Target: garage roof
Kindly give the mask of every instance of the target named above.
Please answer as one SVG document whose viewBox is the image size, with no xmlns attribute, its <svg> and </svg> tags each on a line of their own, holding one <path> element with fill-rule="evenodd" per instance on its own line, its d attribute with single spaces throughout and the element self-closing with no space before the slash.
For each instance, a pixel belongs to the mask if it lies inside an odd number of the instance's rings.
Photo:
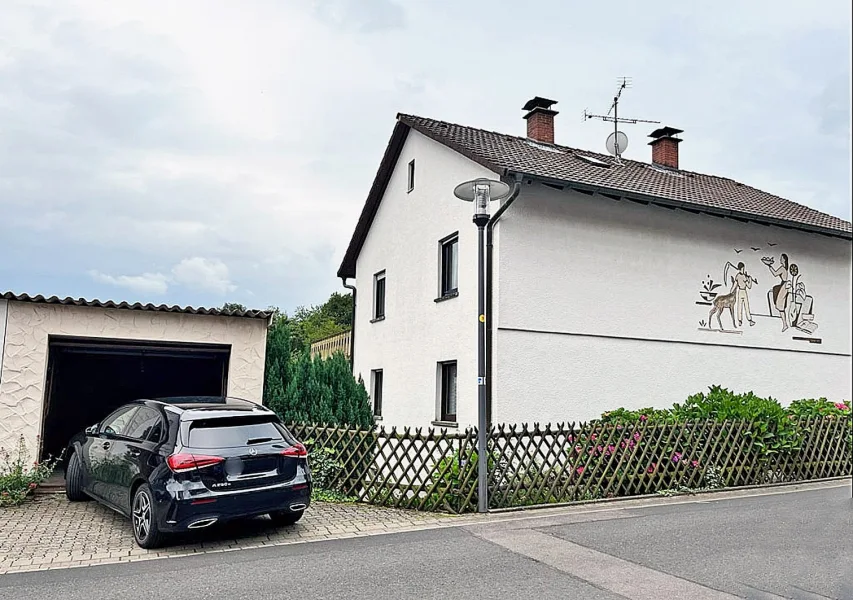
<svg viewBox="0 0 853 600">
<path fill-rule="evenodd" d="M 27 294 L 16 294 L 12 292 L 4 292 L 0 294 L 0 299 L 43 304 L 56 304 L 68 306 L 80 306 L 102 308 L 123 309 L 162 312 L 208 315 L 269 319 L 271 315 L 270 311 L 252 310 L 224 310 L 215 308 L 170 306 L 163 304 L 159 305 L 136 303 L 105 301 L 101 301 L 97 299 L 89 300 L 81 298 L 75 299 L 70 297 L 60 298 L 56 296 L 46 297 L 41 295 L 31 296 Z"/>
</svg>

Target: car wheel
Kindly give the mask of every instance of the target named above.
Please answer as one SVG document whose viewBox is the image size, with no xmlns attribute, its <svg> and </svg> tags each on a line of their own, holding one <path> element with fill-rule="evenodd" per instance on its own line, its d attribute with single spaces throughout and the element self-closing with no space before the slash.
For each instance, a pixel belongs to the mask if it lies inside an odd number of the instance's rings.
<svg viewBox="0 0 853 600">
<path fill-rule="evenodd" d="M 152 493 L 148 485 L 143 483 L 135 492 L 133 498 L 131 516 L 133 532 L 136 543 L 142 548 L 149 549 L 158 547 L 162 542 L 163 535 L 158 529 Z"/>
<path fill-rule="evenodd" d="M 274 525 L 281 526 L 293 525 L 301 519 L 305 511 L 292 512 L 290 511 L 273 511 L 275 512 L 268 513 Z"/>
<path fill-rule="evenodd" d="M 65 476 L 65 486 L 67 499 L 74 502 L 88 500 L 89 498 L 83 490 L 83 468 L 78 454 L 75 452 L 70 457 L 68 461 Z"/>
</svg>

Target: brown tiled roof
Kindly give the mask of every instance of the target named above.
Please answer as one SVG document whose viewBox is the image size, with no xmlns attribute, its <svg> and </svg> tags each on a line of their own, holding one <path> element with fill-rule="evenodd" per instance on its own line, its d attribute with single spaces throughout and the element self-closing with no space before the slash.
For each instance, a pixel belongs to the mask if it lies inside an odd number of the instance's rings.
<svg viewBox="0 0 853 600">
<path fill-rule="evenodd" d="M 804 225 L 842 232 L 851 232 L 851 223 L 808 207 L 726 178 L 685 171 L 675 171 L 654 168 L 648 163 L 622 159 L 620 165 L 616 165 L 612 156 L 555 145 L 534 145 L 527 139 L 414 116 L 400 114 L 399 120 L 433 139 L 499 172 L 506 171 L 518 172 L 571 183 L 580 183 L 611 190 L 640 194 L 694 205 L 698 208 L 713 208 L 758 217 L 765 217 L 797 225 Z M 588 156 L 608 164 L 608 168 L 598 167 L 578 157 Z"/>
<path fill-rule="evenodd" d="M 31 296 L 27 294 L 16 294 L 12 292 L 4 292 L 0 294 L 0 299 L 43 304 L 54 304 L 68 306 L 77 306 L 148 311 L 220 316 L 255 318 L 267 319 L 271 316 L 269 312 L 260 310 L 228 311 L 216 308 L 169 306 L 164 304 L 160 305 L 122 302 L 102 301 L 97 299 L 87 300 L 82 298 L 76 299 L 70 297 L 60 298 L 56 296 L 46 297 L 41 295 Z"/>
<path fill-rule="evenodd" d="M 355 277 L 355 263 L 409 128 L 413 129 L 501 175 L 520 174 L 592 191 L 598 191 L 687 209 L 831 235 L 851 239 L 851 223 L 842 219 L 723 177 L 657 167 L 647 163 L 624 159 L 617 164 L 612 156 L 562 146 L 537 143 L 529 139 L 411 115 L 399 114 L 398 121 L 355 231 L 338 273 L 338 277 Z"/>
</svg>

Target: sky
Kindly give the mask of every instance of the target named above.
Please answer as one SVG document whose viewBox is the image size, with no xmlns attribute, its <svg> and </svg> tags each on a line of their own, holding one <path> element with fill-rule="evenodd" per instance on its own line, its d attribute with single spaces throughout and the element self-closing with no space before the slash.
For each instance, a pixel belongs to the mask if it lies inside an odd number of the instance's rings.
<svg viewBox="0 0 853 600">
<path fill-rule="evenodd" d="M 655 120 L 684 130 L 680 153 L 681 168 L 725 176 L 851 220 L 850 154 L 851 12 L 850 0 L 671 2 L 622 0 L 599 2 L 472 0 L 366 0 L 116 1 L 3 0 L 0 21 L 0 291 L 199 306 L 219 306 L 228 300 L 257 308 L 321 304 L 332 291 L 344 291 L 336 274 L 399 111 L 524 136 L 523 104 L 534 95 L 557 99 L 556 142 L 602 152 L 610 124 L 582 120 L 582 111 L 606 112 L 620 76 L 634 79 L 620 103 L 620 115 Z M 649 162 L 651 125 L 625 125 L 630 141 L 625 157 Z"/>
</svg>

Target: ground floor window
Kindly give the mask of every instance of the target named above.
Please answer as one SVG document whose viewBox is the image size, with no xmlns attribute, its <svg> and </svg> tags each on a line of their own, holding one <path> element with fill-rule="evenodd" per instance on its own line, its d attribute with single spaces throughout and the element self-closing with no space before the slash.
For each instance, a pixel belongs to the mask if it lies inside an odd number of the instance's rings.
<svg viewBox="0 0 853 600">
<path fill-rule="evenodd" d="M 440 398 L 441 402 L 440 413 L 440 420 L 447 422 L 456 422 L 457 418 L 457 365 L 456 361 L 440 363 Z"/>
<path fill-rule="evenodd" d="M 380 369 L 371 371 L 371 395 L 373 406 L 373 412 L 374 416 L 381 417 L 382 413 L 383 387 L 383 371 Z"/>
</svg>

